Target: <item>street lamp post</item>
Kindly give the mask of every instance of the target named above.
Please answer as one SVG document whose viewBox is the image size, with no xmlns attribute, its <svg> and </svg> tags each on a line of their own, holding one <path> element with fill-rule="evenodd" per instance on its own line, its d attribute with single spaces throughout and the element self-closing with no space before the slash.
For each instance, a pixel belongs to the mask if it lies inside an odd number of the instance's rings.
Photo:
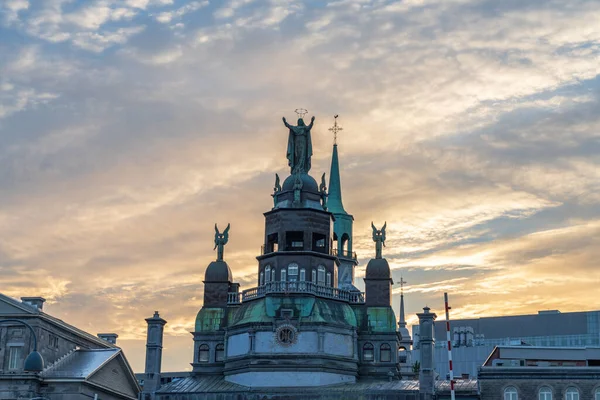
<svg viewBox="0 0 600 400">
<path fill-rule="evenodd" d="M 26 326 L 31 332 L 33 339 L 33 350 L 27 357 L 24 364 L 24 371 L 29 372 L 39 372 L 43 371 L 44 367 L 44 363 L 43 359 L 41 355 L 37 350 L 37 338 L 35 332 L 31 326 L 27 323 L 20 320 L 14 319 L 1 319 L 0 323 L 10 322 L 13 323 L 18 323 Z"/>
</svg>

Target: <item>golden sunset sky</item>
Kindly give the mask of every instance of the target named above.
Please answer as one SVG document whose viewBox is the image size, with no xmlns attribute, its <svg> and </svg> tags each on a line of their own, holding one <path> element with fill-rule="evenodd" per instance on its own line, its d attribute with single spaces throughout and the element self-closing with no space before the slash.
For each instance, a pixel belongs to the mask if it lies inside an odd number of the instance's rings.
<svg viewBox="0 0 600 400">
<path fill-rule="evenodd" d="M 314 116 L 312 176 L 329 173 L 333 137 L 328 130 L 336 113 L 343 128 L 339 141 L 344 206 L 355 218 L 355 248 L 359 256 L 357 285 L 362 288 L 365 264 L 374 254 L 370 224 L 388 224 L 386 255 L 396 280 L 406 278 L 406 311 L 411 324 L 425 305 L 442 315 L 444 290 L 449 292 L 453 318 L 531 313 L 546 309 L 600 310 L 600 13 L 599 1 L 351 0 L 209 0 L 0 0 L 0 292 L 15 297 L 41 295 L 47 299 L 45 311 L 89 332 L 115 332 L 136 372 L 143 372 L 146 321 L 156 309 L 167 321 L 162 370 L 190 370 L 193 323 L 202 304 L 204 268 L 217 256 L 213 251 L 214 222 L 232 225 L 225 257 L 243 290 L 256 285 L 255 273 L 264 227 L 263 213 L 271 209 L 274 175 L 287 176 L 286 131 L 280 117 L 295 121 L 295 108 L 304 107 Z M 399 307 L 399 287 L 395 288 L 394 309 Z"/>
</svg>

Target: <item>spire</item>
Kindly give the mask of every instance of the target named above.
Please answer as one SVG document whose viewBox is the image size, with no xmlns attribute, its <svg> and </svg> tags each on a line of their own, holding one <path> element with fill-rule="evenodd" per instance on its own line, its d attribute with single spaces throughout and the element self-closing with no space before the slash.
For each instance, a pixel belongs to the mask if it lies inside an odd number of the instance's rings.
<svg viewBox="0 0 600 400">
<path fill-rule="evenodd" d="M 402 276 L 400 282 L 401 287 L 400 306 L 400 317 L 399 322 L 398 324 L 400 328 L 406 328 L 404 304 L 403 287 L 407 282 L 403 280 Z"/>
<path fill-rule="evenodd" d="M 329 211 L 335 214 L 346 214 L 343 205 L 342 200 L 341 183 L 337 144 L 337 133 L 344 128 L 338 127 L 337 120 L 338 115 L 334 115 L 334 126 L 328 129 L 334 133 L 334 141 L 329 185 L 328 208 Z"/>
</svg>

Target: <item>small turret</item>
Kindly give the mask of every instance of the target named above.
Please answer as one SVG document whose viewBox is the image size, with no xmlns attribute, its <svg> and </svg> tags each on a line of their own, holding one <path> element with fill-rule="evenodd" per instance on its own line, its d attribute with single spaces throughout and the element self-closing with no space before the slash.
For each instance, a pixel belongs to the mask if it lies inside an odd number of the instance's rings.
<svg viewBox="0 0 600 400">
<path fill-rule="evenodd" d="M 389 265 L 386 259 L 382 257 L 382 252 L 381 248 L 385 241 L 385 233 L 386 223 L 381 230 L 377 230 L 372 222 L 373 234 L 373 239 L 376 244 L 376 258 L 370 260 L 367 265 L 365 277 L 365 289 L 366 305 L 370 307 L 380 307 L 391 306 L 393 281 Z"/>
</svg>

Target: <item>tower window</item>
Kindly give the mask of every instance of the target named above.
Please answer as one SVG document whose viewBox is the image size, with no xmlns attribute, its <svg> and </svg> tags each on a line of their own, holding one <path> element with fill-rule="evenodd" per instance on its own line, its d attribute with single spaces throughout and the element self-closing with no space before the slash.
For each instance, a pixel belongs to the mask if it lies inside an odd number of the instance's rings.
<svg viewBox="0 0 600 400">
<path fill-rule="evenodd" d="M 374 346 L 370 343 L 365 343 L 363 346 L 363 361 L 374 361 Z"/>
<path fill-rule="evenodd" d="M 315 284 L 317 283 L 317 274 L 316 270 L 313 269 L 311 273 L 311 281 L 314 285 Z"/>
<path fill-rule="evenodd" d="M 203 344 L 199 346 L 198 357 L 198 361 L 201 363 L 208 363 L 209 361 L 209 347 L 207 344 Z"/>
<path fill-rule="evenodd" d="M 224 344 L 220 343 L 221 344 L 217 344 L 215 351 L 215 361 L 218 362 L 224 361 Z"/>
<path fill-rule="evenodd" d="M 325 285 L 325 268 L 323 265 L 319 265 L 318 267 L 317 274 L 317 284 L 322 286 Z"/>
<path fill-rule="evenodd" d="M 265 253 L 269 253 L 278 251 L 278 233 L 274 233 L 267 236 L 267 244 Z"/>
<path fill-rule="evenodd" d="M 259 284 L 260 286 L 264 285 L 264 272 L 260 272 Z"/>
<path fill-rule="evenodd" d="M 390 362 L 391 360 L 391 348 L 389 344 L 385 343 L 380 346 L 380 361 L 383 362 Z"/>
<path fill-rule="evenodd" d="M 287 231 L 286 234 L 286 250 L 304 250 L 304 233 L 301 231 Z"/>
<path fill-rule="evenodd" d="M 302 281 L 306 281 L 306 271 L 303 267 L 301 270 L 300 268 L 300 279 L 298 280 Z"/>
<path fill-rule="evenodd" d="M 282 282 L 285 282 L 287 280 L 286 277 L 286 269 L 284 268 L 282 268 L 280 272 L 280 277 Z"/>
<path fill-rule="evenodd" d="M 274 283 L 276 280 L 276 269 L 274 268 L 272 268 L 271 275 L 271 279 Z"/>
<path fill-rule="evenodd" d="M 268 264 L 265 268 L 265 277 L 267 284 L 271 279 L 271 266 L 269 265 Z"/>
<path fill-rule="evenodd" d="M 313 238 L 312 249 L 314 251 L 324 253 L 327 251 L 326 244 L 327 235 L 317 233 L 313 233 L 312 238 Z"/>
<path fill-rule="evenodd" d="M 297 263 L 292 263 L 288 265 L 288 279 L 290 282 L 294 282 L 298 280 L 298 273 L 299 267 Z"/>
<path fill-rule="evenodd" d="M 332 281 L 331 273 L 329 272 L 327 272 L 326 277 L 326 286 L 331 287 L 332 285 L 331 279 Z"/>
</svg>

